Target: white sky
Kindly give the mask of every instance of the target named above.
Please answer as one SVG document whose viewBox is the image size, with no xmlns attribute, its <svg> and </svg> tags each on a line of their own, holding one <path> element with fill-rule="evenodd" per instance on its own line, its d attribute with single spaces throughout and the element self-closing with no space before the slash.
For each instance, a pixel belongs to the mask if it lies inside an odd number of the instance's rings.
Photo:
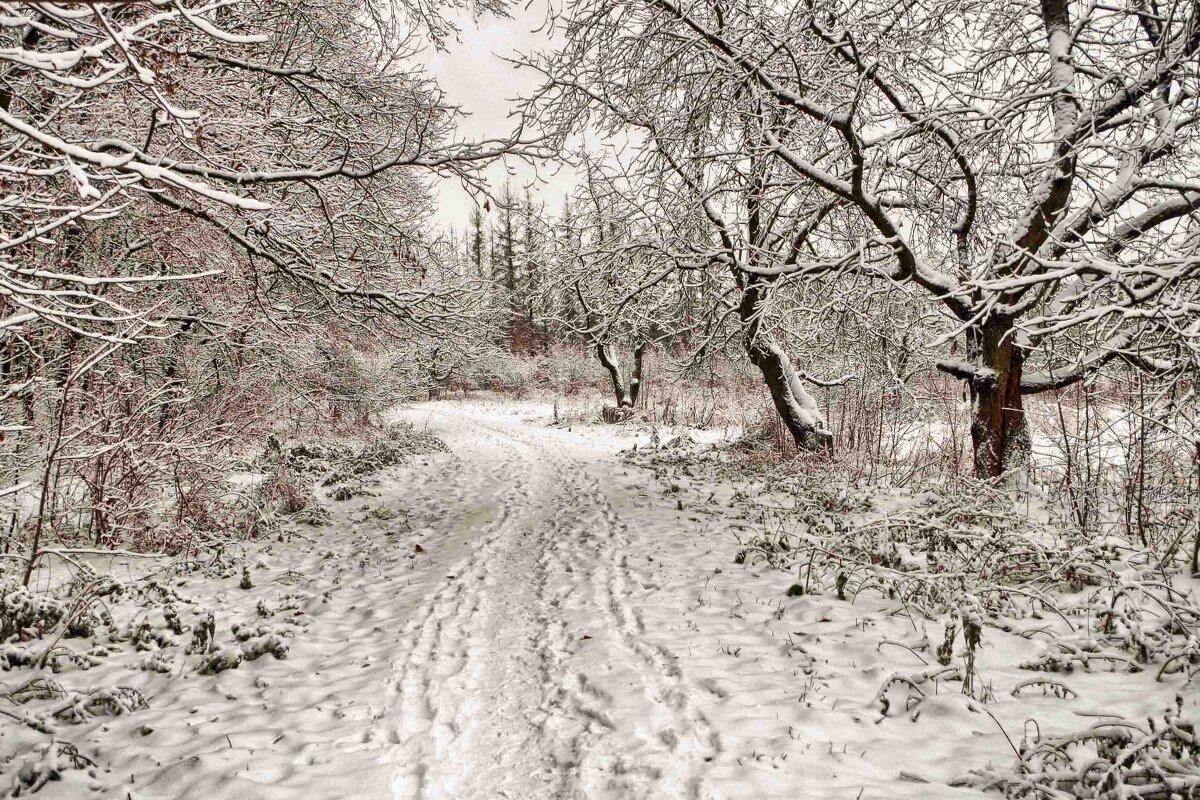
<svg viewBox="0 0 1200 800">
<path fill-rule="evenodd" d="M 460 125 L 459 138 L 471 140 L 503 136 L 514 130 L 517 120 L 511 116 L 516 107 L 515 98 L 534 89 L 540 81 L 535 73 L 518 69 L 500 58 L 523 52 L 549 49 L 553 44 L 544 29 L 545 2 L 532 0 L 527 6 L 514 6 L 510 20 L 487 16 L 475 22 L 468 18 L 460 21 L 460 41 L 449 43 L 447 52 L 429 51 L 423 58 L 427 69 L 438 81 L 451 103 L 459 106 L 466 115 Z M 528 184 L 551 213 L 557 214 L 574 181 L 572 170 L 553 164 L 545 164 L 536 169 L 514 159 L 505 166 L 497 165 L 488 172 L 489 179 L 497 191 L 504 184 L 507 172 L 514 191 L 520 194 Z M 441 225 L 463 231 L 475 202 L 457 182 L 446 180 L 435 184 L 435 196 L 439 199 Z"/>
</svg>

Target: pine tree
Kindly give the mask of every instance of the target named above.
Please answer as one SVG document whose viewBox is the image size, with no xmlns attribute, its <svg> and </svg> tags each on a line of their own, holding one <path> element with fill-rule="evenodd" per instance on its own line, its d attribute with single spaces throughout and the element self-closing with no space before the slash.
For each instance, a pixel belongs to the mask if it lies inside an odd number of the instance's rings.
<svg viewBox="0 0 1200 800">
<path fill-rule="evenodd" d="M 521 308 L 531 327 L 536 327 L 537 309 L 537 299 L 541 291 L 542 280 L 543 238 L 540 229 L 541 222 L 538 211 L 535 211 L 530 191 L 526 188 L 523 213 L 524 218 L 523 243 L 524 266 L 523 284 L 521 295 Z"/>
<path fill-rule="evenodd" d="M 495 279 L 504 285 L 511 297 L 517 290 L 517 266 L 518 260 L 514 221 L 514 209 L 516 201 L 509 184 L 506 183 L 500 201 L 501 218 L 494 234 L 497 238 L 494 268 L 496 272 Z"/>
<path fill-rule="evenodd" d="M 468 235 L 470 239 L 469 249 L 471 264 L 477 277 L 484 277 L 483 256 L 484 248 L 483 215 L 478 205 L 473 208 L 470 220 L 471 229 Z"/>
</svg>

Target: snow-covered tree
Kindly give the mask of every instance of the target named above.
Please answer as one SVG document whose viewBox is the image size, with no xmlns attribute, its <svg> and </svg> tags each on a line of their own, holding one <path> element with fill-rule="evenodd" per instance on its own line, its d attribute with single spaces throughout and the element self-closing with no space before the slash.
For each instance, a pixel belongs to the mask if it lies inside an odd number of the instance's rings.
<svg viewBox="0 0 1200 800">
<path fill-rule="evenodd" d="M 964 340 L 963 356 L 941 360 L 941 369 L 966 381 L 972 398 L 975 466 L 979 475 L 996 476 L 1022 461 L 1028 442 L 1022 397 L 1072 384 L 1109 363 L 1124 362 L 1158 375 L 1180 370 L 1198 335 L 1195 218 L 1200 192 L 1195 182 L 1200 10 L 1195 3 L 945 2 L 900 5 L 854 0 L 831 4 L 681 3 L 674 0 L 579 0 L 563 14 L 568 44 L 561 54 L 538 63 L 548 78 L 535 109 L 557 109 L 559 129 L 572 132 L 587 124 L 629 136 L 643 148 L 642 171 L 670 180 L 682 203 L 710 222 L 709 243 L 689 245 L 689 257 L 721 263 L 746 287 L 751 310 L 757 287 L 850 274 L 917 287 L 945 313 L 941 341 Z M 731 213 L 736 195 L 745 199 L 738 214 Z"/>
<path fill-rule="evenodd" d="M 92 533 L 103 540 L 146 526 L 151 493 L 169 487 L 183 517 L 198 516 L 199 473 L 214 468 L 214 453 L 289 420 L 353 421 L 395 398 L 387 381 L 367 380 L 368 352 L 392 338 L 411 343 L 434 336 L 450 347 L 467 340 L 488 299 L 480 281 L 453 273 L 429 232 L 430 176 L 479 185 L 488 162 L 525 147 L 515 135 L 475 144 L 455 140 L 455 113 L 411 58 L 422 41 L 445 39 L 455 5 L 284 2 L 261 4 L 216 2 L 12 3 L 0 17 L 0 387 L 3 489 L 39 484 L 43 504 L 32 520 L 30 563 L 37 558 L 42 525 L 54 516 L 54 495 L 64 459 L 88 486 Z M 503 10 L 490 2 L 471 10 Z"/>
</svg>

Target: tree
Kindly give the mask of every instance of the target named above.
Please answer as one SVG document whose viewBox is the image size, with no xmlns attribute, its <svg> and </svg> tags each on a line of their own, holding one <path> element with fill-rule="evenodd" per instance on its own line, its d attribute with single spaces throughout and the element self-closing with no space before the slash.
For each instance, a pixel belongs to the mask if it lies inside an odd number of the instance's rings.
<svg viewBox="0 0 1200 800">
<path fill-rule="evenodd" d="M 482 210 L 475 205 L 471 210 L 469 238 L 470 262 L 473 268 L 474 275 L 481 278 L 485 275 L 484 264 L 484 239 Z"/>
<path fill-rule="evenodd" d="M 472 181 L 480 165 L 510 148 L 512 141 L 472 145 L 444 144 L 453 120 L 434 86 L 403 66 L 407 43 L 396 40 L 395 22 L 369 3 L 324 10 L 298 1 L 240 15 L 219 4 L 180 5 L 165 10 L 147 2 L 68 8 L 24 3 L 2 23 L 15 44 L 1 56 L 9 64 L 0 98 L 0 123 L 8 131 L 5 169 L 21 198 L 6 211 L 11 232 L 2 249 L 12 260 L 2 276 L 12 310 L 5 327 L 33 315 L 67 327 L 122 317 L 128 310 L 92 287 L 119 282 L 161 280 L 165 276 L 79 276 L 56 272 L 47 277 L 20 265 L 56 246 L 69 249 L 72 226 L 125 211 L 131 199 L 183 213 L 220 230 L 287 278 L 397 311 L 406 300 L 358 292 L 345 286 L 332 271 L 303 262 L 281 228 L 278 212 L 315 194 L 317 207 L 330 193 L 360 193 L 359 203 L 380 203 L 369 184 L 374 177 L 415 167 Z M 62 306 L 85 298 L 91 309 L 81 315 Z M 45 294 L 36 283 L 53 280 L 62 287 Z M 358 35 L 363 48 L 342 48 L 350 35 Z M 377 69 L 375 58 L 391 58 L 395 67 Z M 339 19 L 360 18 L 353 33 Z M 341 220 L 316 218 L 331 227 Z"/>
<path fill-rule="evenodd" d="M 646 67 L 645 51 L 610 51 L 604 42 L 620 33 L 583 26 L 571 28 L 571 44 L 556 58 L 535 65 L 547 75 L 547 84 L 529 111 L 557 125 L 561 142 L 573 134 L 580 119 L 599 125 L 612 138 L 632 138 L 641 143 L 635 156 L 616 166 L 626 186 L 624 200 L 639 215 L 638 238 L 611 246 L 619 253 L 655 254 L 659 272 L 641 278 L 637 291 L 656 289 L 673 273 L 704 276 L 691 281 L 707 293 L 699 300 L 703 347 L 724 338 L 730 320 L 736 320 L 741 349 L 760 373 L 778 414 L 799 447 L 809 450 L 827 449 L 833 441 L 825 419 L 804 383 L 831 384 L 798 369 L 775 335 L 772 309 L 776 287 L 786 280 L 825 213 L 814 213 L 806 203 L 808 196 L 780 177 L 780 167 L 759 149 L 768 130 L 762 104 L 745 95 L 727 97 L 710 89 L 705 72 L 679 62 L 679 73 Z"/>
<path fill-rule="evenodd" d="M 542 284 L 545 278 L 545 262 L 546 222 L 544 218 L 544 208 L 536 207 L 528 187 L 525 192 L 522 207 L 522 240 L 521 247 L 523 256 L 518 284 L 518 301 L 519 311 L 532 330 L 536 331 L 536 313 L 535 308 L 536 298 L 542 293 Z"/>
<path fill-rule="evenodd" d="M 644 388 L 644 363 L 647 352 L 656 344 L 669 342 L 687 327 L 686 298 L 679 281 L 664 281 L 660 251 L 648 244 L 644 207 L 620 186 L 619 177 L 606 172 L 600 162 L 585 157 L 585 181 L 565 210 L 558 227 L 557 245 L 549 265 L 555 282 L 546 288 L 561 296 L 545 305 L 562 311 L 552 319 L 559 329 L 581 338 L 592 349 L 611 382 L 617 411 L 635 407 Z M 627 368 L 618 352 L 623 345 L 629 350 L 631 365 Z"/>
<path fill-rule="evenodd" d="M 568 109 L 557 120 L 564 125 L 585 106 L 610 129 L 635 127 L 709 221 L 730 231 L 750 223 L 752 211 L 731 225 L 726 214 L 733 179 L 714 177 L 711 163 L 751 179 L 739 160 L 771 177 L 748 195 L 751 200 L 768 187 L 800 219 L 794 251 L 768 266 L 770 280 L 792 282 L 854 274 L 919 288 L 945 312 L 943 341 L 964 340 L 964 359 L 943 358 L 939 368 L 966 381 L 972 398 L 975 470 L 992 478 L 1021 463 L 1029 442 L 1022 398 L 1077 382 L 1110 362 L 1124 362 L 1159 376 L 1179 370 L 1196 309 L 1195 211 L 1200 204 L 1200 184 L 1179 176 L 1195 172 L 1197 73 L 1200 21 L 1197 3 L 1097 6 L 1067 2 L 886 4 L 857 0 L 829 4 L 680 4 L 672 0 L 588 0 L 573 5 L 562 55 L 536 64 L 549 78 L 538 101 Z M 734 244 L 712 253 L 753 288 L 765 278 L 750 258 L 733 259 Z M 760 257 L 764 246 L 750 237 L 743 250 Z"/>
<path fill-rule="evenodd" d="M 500 218 L 495 230 L 496 261 L 493 265 L 494 279 L 500 285 L 513 297 L 517 290 L 517 279 L 519 255 L 518 250 L 519 245 L 514 216 L 516 210 L 517 200 L 511 189 L 511 185 L 506 182 L 497 202 Z"/>
<path fill-rule="evenodd" d="M 148 523 L 149 493 L 173 494 L 182 521 L 203 517 L 195 494 L 213 474 L 215 454 L 283 422 L 359 412 L 390 394 L 381 383 L 373 401 L 362 353 L 393 337 L 442 338 L 449 346 L 469 335 L 475 318 L 486 310 L 483 283 L 453 275 L 426 232 L 431 205 L 426 180 L 437 175 L 482 186 L 481 169 L 504 153 L 530 151 L 518 134 L 477 144 L 454 141 L 455 116 L 435 84 L 412 67 L 411 56 L 422 35 L 439 42 L 451 29 L 437 10 L 367 2 L 324 4 L 287 0 L 262 6 L 220 2 L 55 4 L 15 3 L 0 21 L 0 159 L 7 202 L 0 209 L 0 379 L 0 405 L 22 422 L 5 428 L 5 478 L 19 485 L 34 471 L 43 475 L 37 528 L 54 519 L 53 493 L 61 471 L 77 471 L 89 488 L 94 527 L 127 536 Z"/>
</svg>

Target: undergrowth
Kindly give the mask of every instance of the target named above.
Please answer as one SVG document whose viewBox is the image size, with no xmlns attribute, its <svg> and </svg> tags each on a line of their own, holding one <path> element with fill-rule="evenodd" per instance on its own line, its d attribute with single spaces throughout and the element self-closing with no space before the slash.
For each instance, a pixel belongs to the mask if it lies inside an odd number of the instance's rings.
<svg viewBox="0 0 1200 800">
<path fill-rule="evenodd" d="M 902 645 L 930 665 L 918 674 L 892 674 L 882 684 L 873 704 L 882 718 L 903 714 L 915 720 L 930 684 L 952 681 L 976 703 L 994 702 L 997 689 L 980 675 L 976 655 L 993 630 L 1028 639 L 1031 654 L 1015 666 L 1031 675 L 1010 693 L 1040 691 L 1064 698 L 1074 696 L 1068 677 L 1078 671 L 1147 672 L 1185 696 L 1200 691 L 1200 601 L 1188 576 L 1188 515 L 1161 514 L 1175 523 L 1134 538 L 1072 526 L 1054 493 L 941 475 L 917 476 L 901 484 L 857 479 L 829 465 L 755 457 L 772 448 L 764 432 L 753 430 L 729 444 L 702 446 L 684 436 L 633 449 L 626 458 L 653 471 L 667 492 L 683 497 L 690 484 L 711 495 L 713 485 L 725 484 L 736 507 L 753 522 L 739 538 L 735 563 L 788 575 L 786 596 L 826 595 L 853 604 L 867 597 L 889 604 L 917 630 L 940 624 L 941 635 Z M 1033 737 L 1021 744 L 1012 768 L 975 770 L 964 783 L 1022 798 L 1200 797 L 1200 765 L 1194 720 L 1184 718 L 1182 704 L 1149 721 L 1115 720 L 1076 733 Z"/>
<path fill-rule="evenodd" d="M 0 562 L 0 671 L 13 675 L 0 694 L 0 719 L 49 739 L 0 766 L 0 773 L 9 777 L 8 796 L 27 796 L 62 778 L 65 771 L 96 768 L 95 760 L 66 738 L 71 728 L 105 717 L 138 713 L 148 705 L 145 697 L 132 686 L 100 684 L 81 691 L 65 688 L 55 676 L 89 671 L 116 658 L 133 659 L 134 668 L 155 673 L 213 675 L 267 657 L 286 659 L 293 641 L 309 624 L 309 609 L 324 598 L 293 587 L 294 575 L 287 573 L 260 587 L 257 572 L 270 545 L 252 560 L 245 540 L 270 533 L 280 541 L 293 537 L 309 538 L 303 528 L 331 520 L 329 507 L 346 488 L 353 494 L 365 493 L 381 471 L 405 463 L 414 456 L 442 451 L 446 447 L 431 434 L 406 424 L 389 425 L 353 445 L 345 442 L 269 440 L 262 454 L 242 466 L 258 479 L 241 484 L 228 505 L 253 509 L 254 529 L 231 529 L 193 538 L 175 554 L 146 561 L 145 573 L 118 580 L 109 573 L 102 552 L 55 551 L 67 571 L 44 569 L 38 575 L 59 575 L 58 580 L 35 580 L 27 587 L 12 562 Z M 198 599 L 195 587 L 223 585 L 245 591 L 257 588 L 252 618 L 237 619 L 237 610 L 213 607 Z"/>
</svg>

